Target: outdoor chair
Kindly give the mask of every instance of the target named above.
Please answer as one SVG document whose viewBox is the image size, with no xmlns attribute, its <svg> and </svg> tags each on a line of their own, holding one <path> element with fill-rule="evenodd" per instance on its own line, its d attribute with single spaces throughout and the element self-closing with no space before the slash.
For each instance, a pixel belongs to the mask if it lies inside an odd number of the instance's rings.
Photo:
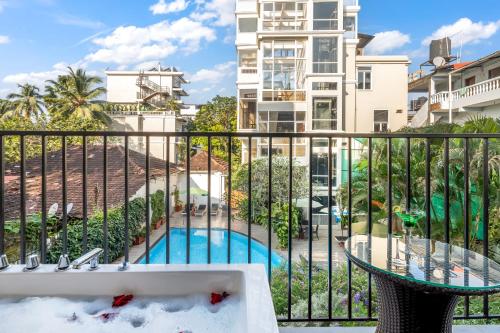
<svg viewBox="0 0 500 333">
<path fill-rule="evenodd" d="M 207 209 L 207 205 L 203 204 L 202 204 L 198 206 L 195 212 L 195 216 L 200 217 L 204 216 L 206 213 Z"/>
<path fill-rule="evenodd" d="M 211 213 L 210 211 L 211 216 L 217 216 L 219 211 L 219 204 L 213 203 L 211 206 Z"/>
<path fill-rule="evenodd" d="M 309 231 L 309 223 L 307 220 L 303 220 L 301 226 L 300 225 L 299 235 L 299 239 L 308 239 Z M 316 235 L 317 240 L 319 240 L 319 224 L 315 224 L 317 225 L 313 226 L 313 234 Z"/>
</svg>

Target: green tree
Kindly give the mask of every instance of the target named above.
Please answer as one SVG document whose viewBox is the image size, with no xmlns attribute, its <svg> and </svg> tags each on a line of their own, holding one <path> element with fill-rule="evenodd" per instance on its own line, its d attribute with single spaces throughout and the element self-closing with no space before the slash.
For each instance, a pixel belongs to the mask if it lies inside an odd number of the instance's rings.
<svg viewBox="0 0 500 333">
<path fill-rule="evenodd" d="M 29 84 L 22 85 L 17 85 L 20 91 L 17 93 L 10 93 L 7 97 L 11 102 L 12 108 L 8 109 L 4 115 L 4 116 L 9 117 L 22 117 L 28 119 L 37 119 L 43 111 L 43 105 L 42 96 L 39 92 L 39 88 L 33 85 Z"/>
<path fill-rule="evenodd" d="M 82 68 L 75 71 L 72 67 L 68 67 L 68 74 L 59 76 L 57 80 L 49 80 L 46 89 L 47 93 L 45 97 L 46 104 L 52 118 L 62 117 L 67 118 L 74 116 L 81 119 L 94 119 L 106 124 L 110 124 L 110 119 L 104 111 L 104 102 L 97 99 L 107 91 L 101 85 L 103 81 L 100 77 L 88 75 Z"/>
<path fill-rule="evenodd" d="M 179 115 L 180 111 L 180 107 L 178 101 L 172 98 L 170 98 L 166 101 L 165 106 L 166 110 L 175 112 L 176 115 Z"/>
<path fill-rule="evenodd" d="M 217 96 L 202 107 L 200 111 L 192 122 L 191 131 L 202 132 L 235 132 L 237 125 L 237 102 L 236 97 L 229 97 Z M 226 160 L 228 159 L 229 141 L 227 138 L 220 138 L 214 137 L 212 140 L 212 150 L 214 155 Z M 240 158 L 241 142 L 237 139 L 232 139 L 232 152 L 233 160 L 235 165 L 239 163 Z M 208 149 L 208 142 L 207 138 L 192 138 L 192 145 L 199 145 L 206 150 Z"/>
<path fill-rule="evenodd" d="M 10 111 L 11 111 L 12 107 L 12 103 L 10 101 L 6 100 L 0 99 L 0 117 L 4 115 Z"/>
</svg>

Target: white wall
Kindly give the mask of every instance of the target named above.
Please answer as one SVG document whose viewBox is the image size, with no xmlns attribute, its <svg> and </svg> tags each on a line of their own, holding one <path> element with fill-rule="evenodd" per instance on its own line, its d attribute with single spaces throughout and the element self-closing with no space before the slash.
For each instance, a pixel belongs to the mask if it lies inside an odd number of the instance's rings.
<svg viewBox="0 0 500 333">
<path fill-rule="evenodd" d="M 217 172 L 212 174 L 211 179 L 211 203 L 220 203 L 224 201 L 225 183 L 225 177 L 221 173 Z M 190 182 L 191 188 L 199 188 L 208 192 L 208 173 L 190 173 Z M 180 201 L 186 202 L 186 189 L 187 185 L 186 180 L 186 173 L 179 175 L 177 183 L 177 187 L 182 194 L 180 196 Z M 192 196 L 193 201 L 196 205 L 201 204 L 207 204 L 207 196 Z"/>
<path fill-rule="evenodd" d="M 408 82 L 407 84 L 409 60 L 405 57 L 393 57 L 357 56 L 357 66 L 371 66 L 372 70 L 372 90 L 356 90 L 356 132 L 373 132 L 375 110 L 389 110 L 389 123 L 388 128 L 392 131 L 396 131 L 408 124 Z M 348 105 L 348 113 L 352 112 L 352 106 Z M 402 110 L 398 114 L 397 110 Z"/>
</svg>

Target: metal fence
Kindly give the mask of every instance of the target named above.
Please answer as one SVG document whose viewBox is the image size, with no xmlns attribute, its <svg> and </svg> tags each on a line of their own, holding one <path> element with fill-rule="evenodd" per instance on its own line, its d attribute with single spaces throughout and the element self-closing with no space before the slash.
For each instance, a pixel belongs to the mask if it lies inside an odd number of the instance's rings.
<svg viewBox="0 0 500 333">
<path fill-rule="evenodd" d="M 5 252 L 5 173 L 7 145 L 12 143 L 12 138 L 18 139 L 19 158 L 15 163 L 20 169 L 19 188 L 20 216 L 19 243 L 20 263 L 24 265 L 28 251 L 26 241 L 27 214 L 26 185 L 26 138 L 39 138 L 41 146 L 41 238 L 39 252 L 42 263 L 47 263 L 47 251 L 50 246 L 47 240 L 47 157 L 50 152 L 47 142 L 48 138 L 58 138 L 61 142 L 62 240 L 62 253 L 68 253 L 68 227 L 67 196 L 68 188 L 75 185 L 68 181 L 67 158 L 68 142 L 69 138 L 81 140 L 78 146 L 82 151 L 82 220 L 83 224 L 82 249 L 87 250 L 87 225 L 89 210 L 87 194 L 87 153 L 90 139 L 96 139 L 103 148 L 103 219 L 104 248 L 108 247 L 107 200 L 108 166 L 107 145 L 120 139 L 124 148 L 123 168 L 124 172 L 123 196 L 124 210 L 124 239 L 129 239 L 129 216 L 128 203 L 130 198 L 129 187 L 129 168 L 130 138 L 145 137 L 145 179 L 150 179 L 150 144 L 152 136 L 166 139 L 166 157 L 165 211 L 168 218 L 173 211 L 169 197 L 171 187 L 170 178 L 170 151 L 172 142 L 180 142 L 175 138 L 182 138 L 185 144 L 181 147 L 187 157 L 185 163 L 187 199 L 191 190 L 190 166 L 193 138 L 203 138 L 207 140 L 208 161 L 212 158 L 213 139 L 227 140 L 228 148 L 227 202 L 232 203 L 232 178 L 235 165 L 232 151 L 234 140 L 245 140 L 247 152 L 252 152 L 253 140 L 266 139 L 268 146 L 268 206 L 272 204 L 272 195 L 273 140 L 288 140 L 288 184 L 282 186 L 288 186 L 288 220 L 291 221 L 293 203 L 292 190 L 288 185 L 292 184 L 293 152 L 293 139 L 305 139 L 309 142 L 306 159 L 312 160 L 314 139 L 328 140 L 328 211 L 331 212 L 335 193 L 332 185 L 333 173 L 332 160 L 334 147 L 333 140 L 341 142 L 347 154 L 347 178 L 344 185 L 348 188 L 347 210 L 348 214 L 348 236 L 353 235 L 353 201 L 352 190 L 354 140 L 363 140 L 368 164 L 367 170 L 366 201 L 372 203 L 373 161 L 373 151 L 374 139 L 387 146 L 387 212 L 393 212 L 393 144 L 395 140 L 403 140 L 407 146 L 402 157 L 405 162 L 404 177 L 406 190 L 406 209 L 411 209 L 412 185 L 411 145 L 414 140 L 420 140 L 425 148 L 425 177 L 424 181 L 425 195 L 425 237 L 431 238 L 431 140 L 442 140 L 444 147 L 442 170 L 444 177 L 444 241 L 450 242 L 450 140 L 462 140 L 463 147 L 464 199 L 464 211 L 465 219 L 463 246 L 470 248 L 470 190 L 469 186 L 470 168 L 470 140 L 479 140 L 482 144 L 481 158 L 482 174 L 489 176 L 489 147 L 492 142 L 498 144 L 500 134 L 370 134 L 322 133 L 166 133 L 88 132 L 5 131 L 0 133 L 0 254 Z M 279 320 L 285 322 L 304 322 L 359 321 L 376 320 L 372 306 L 371 276 L 368 280 L 368 317 L 360 318 L 353 315 L 352 275 L 353 265 L 347 262 L 347 316 L 338 318 L 333 315 L 332 290 L 332 274 L 336 274 L 332 263 L 333 217 L 329 212 L 327 225 L 328 241 L 327 249 L 328 291 L 328 316 L 319 318 L 313 315 L 312 307 L 313 285 L 313 210 L 308 209 L 308 223 L 307 286 L 307 317 L 297 318 L 292 315 L 293 241 L 292 229 L 288 228 L 288 314 Z M 489 180 L 482 183 L 483 253 L 488 257 L 489 249 L 489 215 L 490 209 Z M 147 180 L 145 186 L 146 214 L 146 238 L 145 261 L 150 262 L 150 186 Z M 500 318 L 500 314 L 490 314 L 489 298 L 485 296 L 482 315 L 469 314 L 469 299 L 465 300 L 464 318 Z M 267 251 L 269 281 L 273 280 L 271 254 L 273 248 L 271 224 L 272 218 L 270 206 L 268 210 Z M 212 263 L 211 248 L 211 180 L 208 176 L 208 204 L 207 263 Z M 190 263 L 190 241 L 191 219 L 189 203 L 186 207 L 186 263 Z M 313 193 L 313 170 L 308 169 L 308 193 L 309 207 L 312 207 Z M 248 216 L 248 263 L 252 262 L 251 246 L 252 236 L 252 216 Z M 252 154 L 248 153 L 246 160 L 240 163 L 248 163 L 248 188 L 252 189 Z M 367 216 L 368 233 L 372 233 L 373 221 L 373 205 L 368 203 Z M 232 205 L 228 203 L 227 230 L 231 234 L 233 220 Z M 387 218 L 387 233 L 393 233 L 393 213 L 388 213 Z M 124 260 L 129 261 L 129 242 L 125 241 L 123 250 Z M 170 242 L 166 241 L 166 265 L 171 261 Z M 227 262 L 231 263 L 231 237 L 228 237 Z M 252 211 L 252 190 L 247 195 L 248 211 Z M 170 235 L 170 219 L 166 218 L 166 238 Z M 208 163 L 208 175 L 212 174 L 212 163 Z M 109 262 L 106 251 L 104 261 Z"/>
</svg>

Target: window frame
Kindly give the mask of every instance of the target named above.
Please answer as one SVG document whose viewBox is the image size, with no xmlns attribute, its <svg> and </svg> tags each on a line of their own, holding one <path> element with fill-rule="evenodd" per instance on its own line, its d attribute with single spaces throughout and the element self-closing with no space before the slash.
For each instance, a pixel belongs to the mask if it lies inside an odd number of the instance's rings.
<svg viewBox="0 0 500 333">
<path fill-rule="evenodd" d="M 339 30 L 339 2 L 337 1 L 318 1 L 313 3 L 313 31 L 335 31 Z M 335 4 L 336 8 L 335 7 L 336 18 L 316 18 L 317 7 L 323 4 Z M 320 23 L 331 23 L 327 25 L 328 29 L 323 28 Z"/>
<path fill-rule="evenodd" d="M 339 69 L 338 67 L 339 61 L 339 38 L 335 36 L 336 37 L 324 36 L 319 37 L 313 37 L 313 44 L 312 48 L 313 53 L 312 60 L 313 73 L 318 74 L 333 74 L 338 73 Z M 329 40 L 334 42 L 330 45 L 335 45 L 335 50 L 327 51 L 335 54 L 334 61 L 318 61 L 320 57 L 320 52 L 325 52 L 320 50 L 321 48 L 321 40 Z M 326 66 L 332 66 L 333 71 L 328 71 Z"/>
<path fill-rule="evenodd" d="M 357 67 L 357 84 L 356 86 L 358 90 L 362 90 L 369 91 L 373 90 L 373 68 L 370 66 L 361 66 Z M 367 87 L 367 81 L 366 79 L 368 73 L 370 76 L 369 83 L 369 87 Z M 362 76 L 361 80 L 360 78 L 360 73 Z"/>
<path fill-rule="evenodd" d="M 390 128 L 389 125 L 389 109 L 375 109 L 373 112 L 374 119 L 373 122 L 373 132 L 376 133 L 384 133 L 388 132 Z M 387 120 L 385 121 L 376 121 L 376 117 L 375 115 L 377 111 L 387 112 Z M 385 126 L 385 131 L 383 128 L 384 124 Z"/>
</svg>

